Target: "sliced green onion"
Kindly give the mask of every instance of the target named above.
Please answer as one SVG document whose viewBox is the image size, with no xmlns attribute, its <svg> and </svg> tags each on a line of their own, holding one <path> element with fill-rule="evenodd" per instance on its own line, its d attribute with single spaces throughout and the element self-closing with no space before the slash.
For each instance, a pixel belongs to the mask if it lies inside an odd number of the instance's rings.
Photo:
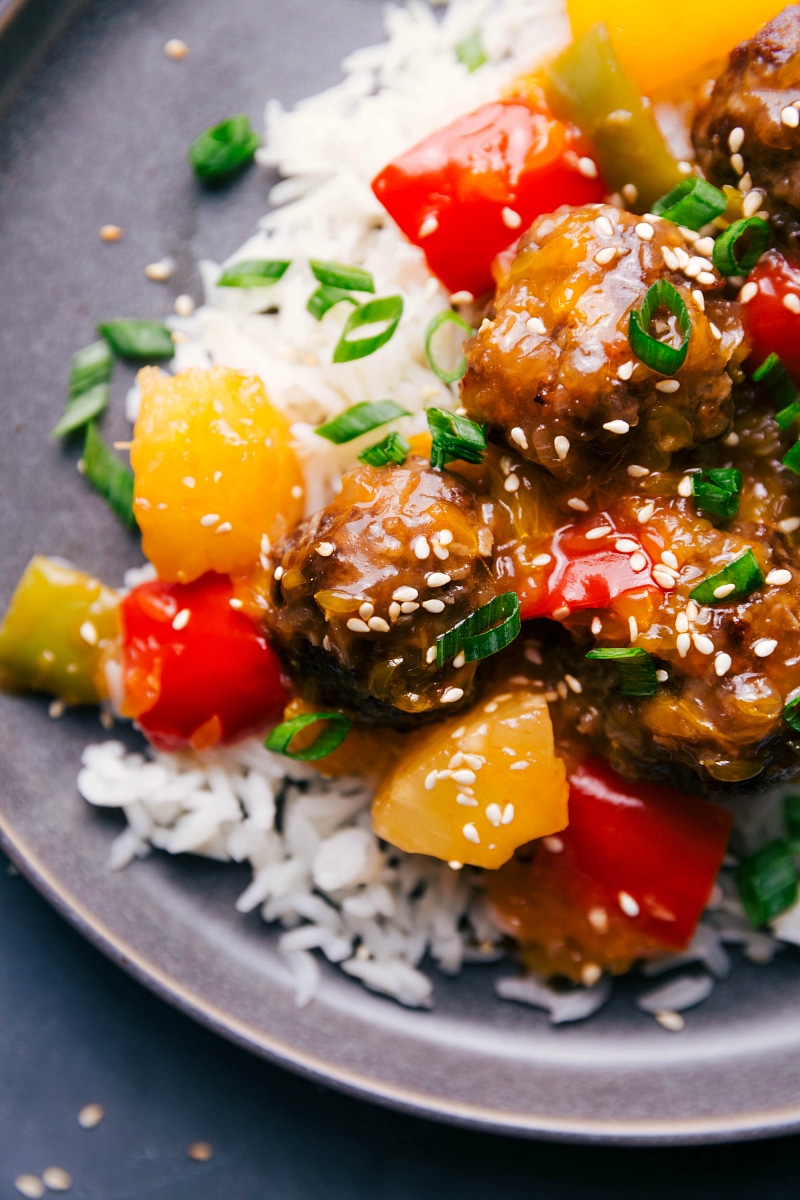
<svg viewBox="0 0 800 1200">
<path fill-rule="evenodd" d="M 640 647 L 598 648 L 587 653 L 587 659 L 613 662 L 618 669 L 620 693 L 630 696 L 651 696 L 657 691 L 657 680 L 655 663 L 651 655 Z"/>
<path fill-rule="evenodd" d="M 728 519 L 736 515 L 739 507 L 742 482 L 741 472 L 736 469 L 721 469 L 713 468 L 691 475 L 692 489 L 698 507 L 707 513 Z"/>
<path fill-rule="evenodd" d="M 225 287 L 247 288 L 269 286 L 281 279 L 291 264 L 290 260 L 274 260 L 254 259 L 240 261 L 226 268 L 217 280 L 216 286 Z"/>
<path fill-rule="evenodd" d="M 744 598 L 764 585 L 765 579 L 761 568 L 752 551 L 748 549 L 741 556 L 730 563 L 720 571 L 702 580 L 690 593 L 690 598 L 703 605 L 713 605 L 721 602 L 736 601 Z M 716 591 L 734 584 L 734 590 L 721 596 L 716 595 Z"/>
<path fill-rule="evenodd" d="M 797 698 L 787 703 L 784 707 L 782 715 L 784 720 L 796 733 L 800 733 L 800 695 Z"/>
<path fill-rule="evenodd" d="M 800 416 L 800 402 L 795 402 L 778 411 L 775 415 L 776 424 L 784 431 L 794 425 Z"/>
<path fill-rule="evenodd" d="M 771 353 L 754 371 L 752 377 L 755 382 L 764 385 L 769 391 L 775 405 L 783 407 L 798 401 L 798 389 L 786 369 L 779 356 L 775 353 Z"/>
<path fill-rule="evenodd" d="M 387 465 L 391 463 L 399 465 L 405 462 L 406 457 L 410 451 L 410 445 L 398 432 L 392 432 L 385 438 L 369 447 L 359 454 L 359 461 L 365 464 L 378 467 Z"/>
<path fill-rule="evenodd" d="M 684 363 L 687 355 L 691 333 L 691 322 L 685 302 L 674 286 L 666 280 L 662 279 L 651 285 L 646 293 L 640 311 L 632 310 L 629 317 L 629 341 L 634 354 L 650 368 L 664 375 L 674 375 Z M 667 308 L 675 318 L 682 341 L 678 348 L 653 337 L 649 332 L 655 314 L 661 306 Z"/>
<path fill-rule="evenodd" d="M 727 198 L 723 192 L 697 176 L 683 180 L 652 205 L 651 210 L 653 214 L 663 217 L 677 224 L 696 231 L 724 213 L 727 207 Z"/>
<path fill-rule="evenodd" d="M 485 63 L 487 59 L 480 32 L 476 30 L 455 47 L 457 59 L 466 66 L 470 73 Z"/>
<path fill-rule="evenodd" d="M 740 900 L 750 923 L 755 927 L 763 926 L 774 919 L 793 905 L 798 899 L 798 875 L 791 849 L 784 839 L 774 841 L 740 863 L 736 871 L 736 879 Z"/>
<path fill-rule="evenodd" d="M 110 397 L 110 382 L 113 366 L 112 351 L 104 338 L 74 353 L 72 360 L 67 403 L 61 419 L 51 432 L 50 437 L 57 438 L 81 428 L 105 411 Z"/>
<path fill-rule="evenodd" d="M 755 265 L 770 245 L 771 235 L 769 225 L 761 218 L 754 216 L 733 222 L 716 240 L 713 251 L 713 262 L 718 271 L 724 276 L 735 276 L 747 274 Z M 738 254 L 738 244 L 744 234 L 750 234 L 745 250 Z"/>
<path fill-rule="evenodd" d="M 352 361 L 372 354 L 391 339 L 403 313 L 403 299 L 399 296 L 391 296 L 369 301 L 355 309 L 348 318 L 341 337 L 334 350 L 333 363 Z M 380 332 L 357 338 L 350 336 L 360 328 L 383 323 L 385 327 Z"/>
<path fill-rule="evenodd" d="M 467 369 L 467 359 L 462 353 L 459 359 L 450 370 L 437 362 L 434 356 L 432 344 L 437 331 L 447 324 L 451 324 L 464 331 L 467 336 L 471 335 L 473 331 L 471 326 L 457 313 L 448 308 L 432 319 L 427 328 L 425 336 L 425 348 L 427 359 L 432 371 L 445 383 L 450 384 L 462 379 Z"/>
<path fill-rule="evenodd" d="M 253 129 L 248 116 L 240 114 L 227 119 L 201 133 L 190 146 L 188 156 L 197 177 L 206 182 L 219 182 L 229 178 L 251 163 L 260 144 L 260 139 Z"/>
<path fill-rule="evenodd" d="M 791 850 L 794 855 L 800 853 L 800 795 L 791 794 L 784 797 L 784 816 Z"/>
<path fill-rule="evenodd" d="M 169 331 L 163 323 L 159 322 L 120 318 L 97 326 L 98 330 L 110 345 L 114 353 L 123 358 L 144 361 L 160 361 L 174 357 L 175 348 Z"/>
<path fill-rule="evenodd" d="M 134 478 L 133 472 L 116 456 L 103 440 L 95 425 L 90 423 L 87 428 L 82 458 L 82 472 L 89 483 L 106 501 L 114 513 L 130 529 L 137 527 L 133 512 L 133 500 Z"/>
<path fill-rule="evenodd" d="M 460 460 L 478 465 L 483 459 L 487 446 L 484 428 L 467 418 L 445 410 L 432 408 L 427 410 L 427 419 L 432 438 L 430 457 L 431 466 L 441 471 L 448 461 Z"/>
<path fill-rule="evenodd" d="M 462 651 L 466 662 L 475 662 L 488 657 L 503 649 L 516 639 L 521 629 L 520 607 L 518 595 L 512 591 L 497 596 L 439 637 L 436 642 L 437 666 L 441 667 Z"/>
<path fill-rule="evenodd" d="M 310 267 L 315 277 L 321 284 L 345 290 L 374 293 L 375 289 L 373 277 L 370 272 L 358 267 L 345 265 L 330 261 L 310 260 Z"/>
<path fill-rule="evenodd" d="M 320 713 L 303 714 L 279 725 L 268 736 L 264 744 L 267 749 L 296 760 L 305 761 L 315 761 L 324 757 L 333 752 L 346 738 L 352 727 L 352 721 L 341 713 L 320 712 Z M 317 736 L 312 744 L 304 750 L 292 751 L 289 747 L 298 732 L 317 722 L 326 722 L 326 728 Z"/>
<path fill-rule="evenodd" d="M 333 307 L 342 301 L 346 301 L 357 307 L 358 301 L 349 290 L 325 285 L 321 285 L 310 297 L 306 306 L 309 313 L 318 321 Z"/>
<path fill-rule="evenodd" d="M 391 399 L 370 402 L 363 402 L 352 406 L 332 420 L 318 427 L 315 432 L 319 435 L 336 444 L 346 443 L 395 418 L 409 415 L 408 411 Z"/>
<path fill-rule="evenodd" d="M 783 464 L 795 473 L 800 475 L 800 440 L 786 453 L 782 460 Z"/>
</svg>

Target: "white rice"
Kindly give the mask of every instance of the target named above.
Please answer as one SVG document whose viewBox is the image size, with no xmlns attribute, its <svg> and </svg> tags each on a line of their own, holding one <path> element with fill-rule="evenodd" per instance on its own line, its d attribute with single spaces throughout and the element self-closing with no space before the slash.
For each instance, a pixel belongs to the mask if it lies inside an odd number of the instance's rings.
<svg viewBox="0 0 800 1200">
<path fill-rule="evenodd" d="M 266 141 L 258 159 L 284 176 L 271 192 L 272 207 L 257 231 L 224 265 L 248 258 L 290 259 L 292 264 L 280 282 L 266 289 L 218 289 L 219 264 L 200 264 L 207 302 L 190 315 L 170 318 L 170 327 L 180 335 L 173 369 L 220 364 L 262 376 L 271 401 L 289 417 L 305 473 L 308 512 L 327 503 L 364 445 L 362 440 L 337 447 L 313 435 L 313 426 L 362 400 L 393 397 L 412 413 L 399 426 L 406 435 L 425 429 L 425 407 L 455 405 L 455 393 L 428 368 L 423 341 L 428 322 L 451 303 L 447 291 L 428 271 L 423 254 L 394 227 L 370 189 L 370 180 L 392 156 L 454 118 L 496 98 L 507 83 L 565 42 L 569 31 L 560 0 L 454 0 L 443 13 L 415 0 L 406 7 L 386 9 L 387 41 L 349 55 L 342 83 L 286 112 L 277 100 L 266 105 Z M 250 864 L 253 878 L 236 905 L 284 928 L 278 945 L 292 979 L 297 1005 L 309 1003 L 320 985 L 320 954 L 368 987 L 413 1007 L 430 1007 L 434 984 L 420 966 L 426 956 L 445 973 L 457 973 L 463 963 L 501 958 L 501 938 L 486 917 L 478 873 L 381 846 L 370 826 L 371 780 L 324 780 L 314 769 L 269 753 L 257 740 L 196 754 L 127 754 L 116 740 L 87 747 L 77 783 L 89 803 L 121 809 L 128 823 L 113 845 L 109 864 L 118 869 L 156 849 Z M 402 294 L 405 313 L 392 339 L 379 353 L 351 363 L 332 365 L 332 353 L 350 309 L 340 304 L 317 323 L 305 309 L 315 285 L 308 258 L 362 265 L 374 275 L 377 295 Z M 644 973 L 654 975 L 695 962 L 706 968 L 702 975 L 681 976 L 639 997 L 640 1008 L 662 1015 L 698 1002 L 731 967 L 723 943 L 740 943 L 753 961 L 768 961 L 775 952 L 775 939 L 748 927 L 728 878 L 687 952 L 648 964 Z M 582 1019 L 600 1008 L 611 992 L 608 980 L 563 991 L 539 979 L 509 977 L 497 983 L 498 996 L 546 1009 L 554 1023 Z M 745 817 L 743 841 L 757 839 L 781 819 L 771 799 Z M 456 57 L 455 46 L 478 29 L 489 61 L 471 74 Z M 776 921 L 777 935 L 800 945 L 800 907 Z M 153 574 L 147 565 L 125 578 L 130 588 Z M 134 387 L 127 398 L 127 415 L 134 421 L 140 400 Z"/>
</svg>

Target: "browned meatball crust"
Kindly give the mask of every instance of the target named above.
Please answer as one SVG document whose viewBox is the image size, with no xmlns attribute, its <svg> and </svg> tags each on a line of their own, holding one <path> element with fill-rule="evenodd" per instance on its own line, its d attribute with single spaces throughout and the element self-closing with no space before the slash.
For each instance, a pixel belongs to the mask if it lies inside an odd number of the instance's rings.
<svg viewBox="0 0 800 1200">
<path fill-rule="evenodd" d="M 800 95 L 800 5 L 792 5 L 763 27 L 755 37 L 734 48 L 726 69 L 718 79 L 706 104 L 695 119 L 692 135 L 699 164 L 709 180 L 720 186 L 750 184 L 745 190 L 760 189 L 765 193 L 764 207 L 773 215 L 775 225 L 788 241 L 800 238 L 800 128 L 790 114 Z"/>
<path fill-rule="evenodd" d="M 276 543 L 270 558 L 272 577 L 265 623 L 295 682 L 306 697 L 320 704 L 344 708 L 364 721 L 406 728 L 426 718 L 442 716 L 469 702 L 472 695 L 475 666 L 454 660 L 438 670 L 435 655 L 435 639 L 495 596 L 498 590 L 491 572 L 492 532 L 482 521 L 480 505 L 468 485 L 447 472 L 434 471 L 423 459 L 411 457 L 401 466 L 357 468 L 343 478 L 341 491 L 333 502 Z"/>
<path fill-rule="evenodd" d="M 581 481 L 640 455 L 644 446 L 666 466 L 673 452 L 724 435 L 731 420 L 731 375 L 746 352 L 738 307 L 711 294 L 722 283 L 709 261 L 693 254 L 677 226 L 663 219 L 638 217 L 605 204 L 577 208 L 564 208 L 537 220 L 523 238 L 504 285 L 497 294 L 495 317 L 486 320 L 466 348 L 469 368 L 462 384 L 462 402 L 470 418 L 488 423 L 508 444 L 564 482 Z M 640 308 L 649 286 L 661 279 L 669 280 L 683 297 L 692 321 L 688 357 L 674 379 L 667 379 L 643 364 L 632 352 L 628 338 L 629 312 Z M 665 313 L 655 328 L 663 339 L 677 341 L 674 318 Z"/>
</svg>

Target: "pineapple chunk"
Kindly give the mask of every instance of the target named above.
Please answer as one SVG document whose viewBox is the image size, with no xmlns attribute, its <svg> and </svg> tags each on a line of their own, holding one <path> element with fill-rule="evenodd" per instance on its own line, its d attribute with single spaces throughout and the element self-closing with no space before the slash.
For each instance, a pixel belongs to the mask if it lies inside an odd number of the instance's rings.
<svg viewBox="0 0 800 1200">
<path fill-rule="evenodd" d="M 566 765 L 555 754 L 552 724 L 544 697 L 519 690 L 483 701 L 466 716 L 457 716 L 408 738 L 402 759 L 383 780 L 373 803 L 372 820 L 376 835 L 407 852 L 426 854 L 448 861 L 496 869 L 511 858 L 516 848 L 534 839 L 561 831 L 568 824 Z"/>
<path fill-rule="evenodd" d="M 270 404 L 261 380 L 225 368 L 191 369 L 172 377 L 151 366 L 139 372 L 142 397 L 131 450 L 131 461 L 135 476 L 134 512 L 143 536 L 143 550 L 163 580 L 189 583 L 208 571 L 231 575 L 245 574 L 258 561 L 263 534 L 272 541 L 292 527 L 302 516 L 303 481 L 300 466 L 290 444 L 289 424 Z"/>
</svg>

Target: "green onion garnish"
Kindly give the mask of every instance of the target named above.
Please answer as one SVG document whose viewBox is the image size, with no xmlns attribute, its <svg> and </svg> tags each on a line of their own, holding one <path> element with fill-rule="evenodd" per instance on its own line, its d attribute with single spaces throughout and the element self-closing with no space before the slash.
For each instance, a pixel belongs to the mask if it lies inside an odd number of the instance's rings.
<svg viewBox="0 0 800 1200">
<path fill-rule="evenodd" d="M 653 204 L 651 210 L 653 214 L 661 216 L 677 224 L 696 231 L 725 212 L 728 200 L 723 192 L 697 176 L 683 180 Z"/>
<path fill-rule="evenodd" d="M 752 551 L 749 549 L 720 571 L 702 580 L 690 593 L 690 598 L 703 605 L 711 605 L 725 601 L 736 601 L 744 598 L 764 585 L 765 579 L 760 566 Z M 730 584 L 734 588 L 729 591 Z M 716 594 L 721 591 L 721 595 Z"/>
<path fill-rule="evenodd" d="M 713 468 L 691 475 L 692 489 L 698 508 L 710 514 L 728 519 L 736 515 L 739 507 L 742 482 L 741 472 L 736 469 L 723 469 Z"/>
<path fill-rule="evenodd" d="M 409 415 L 408 411 L 391 399 L 372 402 L 363 402 L 352 406 L 332 420 L 318 427 L 315 432 L 319 435 L 336 444 L 346 443 L 363 434 L 398 417 Z"/>
<path fill-rule="evenodd" d="M 132 471 L 115 455 L 103 440 L 95 425 L 91 423 L 87 427 L 82 459 L 82 473 L 95 490 L 104 498 L 114 513 L 128 528 L 133 529 L 136 525 L 133 509 L 134 476 Z"/>
<path fill-rule="evenodd" d="M 779 410 L 775 415 L 775 420 L 779 427 L 783 430 L 790 428 L 800 417 L 800 402 L 795 402 Z"/>
<path fill-rule="evenodd" d="M 308 312 L 318 321 L 333 307 L 342 301 L 346 301 L 357 307 L 358 301 L 349 290 L 325 285 L 321 285 L 310 297 L 306 306 Z"/>
<path fill-rule="evenodd" d="M 226 287 L 247 288 L 269 286 L 281 279 L 290 265 L 290 260 L 273 260 L 256 259 L 240 261 L 226 268 L 221 274 L 215 286 Z"/>
<path fill-rule="evenodd" d="M 49 435 L 54 438 L 63 436 L 84 426 L 103 412 L 107 406 L 110 396 L 110 382 L 113 366 L 112 352 L 106 340 L 102 339 L 74 353 L 72 358 L 68 398 L 63 416 Z"/>
<path fill-rule="evenodd" d="M 467 70 L 471 73 L 487 61 L 487 57 L 484 49 L 480 32 L 476 30 L 455 47 L 457 59 L 466 66 Z"/>
<path fill-rule="evenodd" d="M 800 695 L 797 698 L 787 703 L 784 707 L 782 715 L 784 720 L 796 733 L 800 733 Z"/>
<path fill-rule="evenodd" d="M 337 363 L 355 360 L 372 354 L 390 340 L 400 320 L 403 310 L 403 299 L 399 296 L 391 296 L 369 301 L 355 309 L 349 316 L 340 339 L 334 350 L 333 362 Z M 357 338 L 350 336 L 356 331 L 365 326 L 381 325 L 385 326 L 380 332 Z"/>
<path fill-rule="evenodd" d="M 320 712 L 320 713 L 303 714 L 279 725 L 268 736 L 264 744 L 267 749 L 296 760 L 305 761 L 315 761 L 324 757 L 333 752 L 346 738 L 352 727 L 352 721 L 341 713 Z M 326 722 L 326 727 L 315 739 L 311 745 L 304 750 L 292 751 L 289 747 L 296 734 L 316 722 Z"/>
<path fill-rule="evenodd" d="M 191 145 L 188 152 L 189 160 L 197 177 L 206 182 L 219 182 L 229 178 L 251 163 L 260 144 L 260 139 L 253 129 L 248 116 L 240 114 L 227 119 L 200 134 Z"/>
<path fill-rule="evenodd" d="M 791 794 L 784 797 L 784 816 L 791 850 L 794 855 L 800 853 L 800 795 Z"/>
<path fill-rule="evenodd" d="M 143 361 L 160 361 L 174 357 L 175 348 L 169 331 L 163 323 L 159 322 L 120 318 L 97 326 L 98 330 L 107 341 L 114 353 L 123 358 Z"/>
<path fill-rule="evenodd" d="M 432 345 L 435 335 L 442 326 L 451 324 L 464 331 L 468 337 L 473 331 L 470 325 L 458 314 L 451 309 L 447 309 L 432 319 L 427 328 L 425 336 L 425 349 L 429 365 L 439 379 L 448 384 L 454 383 L 462 379 L 467 369 L 467 359 L 462 353 L 459 359 L 449 370 L 444 366 L 439 364 L 435 359 Z"/>
<path fill-rule="evenodd" d="M 714 244 L 713 257 L 713 264 L 721 274 L 727 276 L 735 276 L 747 274 L 755 265 L 761 256 L 769 247 L 771 236 L 769 225 L 761 218 L 753 216 L 733 222 L 719 237 Z M 743 235 L 748 235 L 745 248 L 739 253 L 739 242 Z"/>
<path fill-rule="evenodd" d="M 310 267 L 315 277 L 321 284 L 345 290 L 374 293 L 375 289 L 373 277 L 370 272 L 358 267 L 344 265 L 331 261 L 310 260 Z"/>
<path fill-rule="evenodd" d="M 647 289 L 640 311 L 632 310 L 629 317 L 629 341 L 634 354 L 650 368 L 664 375 L 674 375 L 684 363 L 687 355 L 691 333 L 691 322 L 685 302 L 674 286 L 666 280 L 659 280 Z M 658 340 L 648 332 L 657 310 L 664 306 L 674 317 L 682 340 L 679 347 Z"/>
<path fill-rule="evenodd" d="M 518 595 L 512 591 L 497 596 L 439 637 L 436 642 L 437 666 L 441 668 L 448 661 L 463 651 L 466 662 L 476 662 L 500 651 L 516 639 L 521 629 L 520 607 Z"/>
<path fill-rule="evenodd" d="M 448 461 L 460 460 L 478 465 L 482 460 L 487 446 L 484 428 L 467 418 L 445 410 L 432 408 L 427 410 L 427 419 L 432 438 L 430 457 L 431 466 L 441 471 Z"/>
<path fill-rule="evenodd" d="M 587 653 L 586 657 L 591 660 L 612 661 L 617 668 L 619 677 L 620 693 L 630 696 L 650 696 L 656 693 L 657 687 L 656 667 L 652 656 L 641 647 L 597 648 Z"/>
<path fill-rule="evenodd" d="M 410 445 L 398 432 L 392 432 L 385 438 L 369 447 L 359 454 L 359 461 L 365 464 L 380 467 L 391 463 L 399 465 L 405 462 L 406 457 L 410 451 Z"/>
<path fill-rule="evenodd" d="M 775 353 L 771 353 L 753 372 L 753 381 L 764 385 L 769 391 L 774 404 L 782 407 L 794 403 L 798 398 L 798 389 L 786 369 L 779 356 Z"/>
<path fill-rule="evenodd" d="M 774 841 L 740 863 L 736 871 L 736 879 L 740 900 L 750 923 L 755 927 L 763 926 L 791 907 L 798 899 L 798 875 L 791 849 L 784 839 Z"/>
<path fill-rule="evenodd" d="M 797 474 L 800 475 L 800 440 L 785 454 L 782 460 L 783 464 Z"/>
</svg>

